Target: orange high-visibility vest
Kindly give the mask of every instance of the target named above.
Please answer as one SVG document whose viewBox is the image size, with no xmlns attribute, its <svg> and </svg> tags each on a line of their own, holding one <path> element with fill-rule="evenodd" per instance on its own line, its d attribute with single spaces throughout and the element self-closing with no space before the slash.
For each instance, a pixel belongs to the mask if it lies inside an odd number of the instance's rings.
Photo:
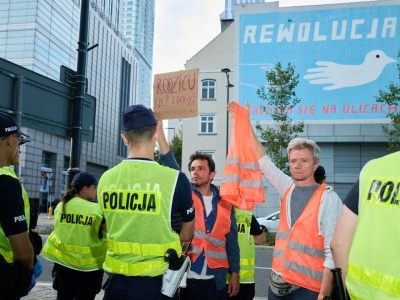
<svg viewBox="0 0 400 300">
<path fill-rule="evenodd" d="M 258 162 L 258 158 L 251 140 L 251 127 L 249 119 L 249 115 L 246 109 L 235 103 L 235 113 L 233 119 L 233 126 L 231 140 L 227 158 L 227 163 L 224 169 L 222 181 L 220 188 L 220 194 L 223 199 L 231 203 L 238 208 L 246 210 L 253 210 L 255 205 L 261 203 L 265 202 L 265 198 L 260 167 Z"/>
<path fill-rule="evenodd" d="M 291 229 L 288 224 L 286 212 L 287 196 L 291 188 L 287 189 L 283 197 L 280 211 L 281 215 L 278 231 L 276 235 L 272 266 L 273 270 L 282 274 L 282 278 L 287 282 L 308 289 L 319 292 L 321 287 L 322 282 L 324 257 L 324 238 L 319 234 L 318 225 L 318 216 L 321 200 L 326 184 L 322 184 L 314 193 L 304 210 Z"/>
<path fill-rule="evenodd" d="M 209 268 L 229 268 L 226 250 L 226 236 L 230 231 L 231 221 L 230 217 L 232 206 L 231 204 L 221 199 L 217 205 L 217 217 L 212 231 L 207 234 L 205 224 L 204 209 L 202 203 L 198 196 L 192 190 L 192 195 L 195 211 L 195 230 L 192 242 L 192 250 L 188 252 L 188 254 L 192 261 L 195 262 L 204 249 L 206 262 Z"/>
</svg>

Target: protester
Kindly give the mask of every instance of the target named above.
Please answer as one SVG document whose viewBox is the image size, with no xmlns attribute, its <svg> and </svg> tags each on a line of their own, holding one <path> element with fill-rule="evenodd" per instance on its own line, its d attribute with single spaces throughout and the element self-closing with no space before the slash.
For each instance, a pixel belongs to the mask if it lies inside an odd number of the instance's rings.
<svg viewBox="0 0 400 300">
<path fill-rule="evenodd" d="M 35 277 L 40 275 L 39 262 L 36 268 L 36 274 L 32 268 L 34 261 L 34 254 L 32 245 L 29 238 L 29 230 L 30 208 L 28 196 L 25 190 L 21 184 L 14 171 L 10 166 L 19 164 L 20 152 L 20 145 L 30 141 L 28 135 L 20 131 L 15 121 L 8 115 L 0 113 L 0 294 L 2 299 L 19 299 L 30 291 L 36 283 Z"/>
<path fill-rule="evenodd" d="M 341 200 L 331 187 L 325 184 L 319 185 L 314 181 L 314 172 L 319 164 L 319 156 L 320 150 L 314 141 L 300 138 L 296 138 L 290 141 L 287 150 L 291 176 L 288 176 L 275 165 L 268 157 L 264 148 L 252 130 L 252 141 L 256 150 L 262 172 L 266 178 L 282 198 L 279 227 L 276 236 L 268 294 L 268 300 L 281 299 L 323 299 L 330 296 L 333 290 L 331 269 L 335 267 L 331 253 L 330 244 L 333 233 L 342 205 Z M 229 102 L 228 109 L 233 115 L 235 111 L 235 103 Z"/>
<path fill-rule="evenodd" d="M 238 294 L 229 299 L 240 300 L 252 300 L 255 296 L 255 282 L 254 278 L 255 256 L 255 244 L 265 244 L 266 240 L 266 234 L 261 227 L 257 220 L 251 212 L 235 208 L 235 214 L 238 230 L 238 238 L 240 253 L 240 270 L 239 274 L 240 278 L 240 289 Z"/>
<path fill-rule="evenodd" d="M 54 262 L 53 275 L 54 278 L 53 287 L 57 292 L 57 299 L 63 300 L 76 299 L 95 299 L 96 294 L 100 292 L 102 283 L 103 274 L 102 265 L 105 259 L 106 245 L 106 240 L 104 235 L 106 231 L 105 222 L 97 203 L 95 202 L 97 187 L 97 180 L 92 174 L 85 172 L 80 172 L 74 176 L 71 183 L 71 187 L 62 198 L 55 210 L 55 224 L 54 229 L 46 241 L 42 252 L 42 256 L 47 259 Z"/>
<path fill-rule="evenodd" d="M 363 168 L 357 181 L 347 195 L 344 202 L 344 206 L 331 243 L 332 251 L 336 267 L 341 269 L 342 277 L 351 299 L 400 299 L 399 285 L 400 281 L 400 261 L 397 257 L 400 240 L 400 223 L 399 196 L 400 176 L 399 171 L 400 151 L 376 159 L 369 161 Z"/>
<path fill-rule="evenodd" d="M 187 282 L 187 287 L 182 290 L 181 299 L 200 300 L 218 300 L 237 295 L 240 287 L 239 278 L 239 251 L 237 226 L 232 205 L 220 198 L 218 188 L 211 183 L 215 175 L 215 164 L 211 156 L 197 151 L 190 158 L 189 169 L 192 186 L 192 196 L 196 213 L 195 221 L 195 235 L 192 242 L 192 249 L 189 253 L 192 263 Z M 159 145 L 163 164 L 175 168 L 179 167 L 176 162 L 163 133 L 160 132 Z M 227 287 L 225 279 L 229 269 L 231 276 Z"/>
<path fill-rule="evenodd" d="M 321 184 L 326 183 L 326 175 L 325 170 L 323 166 L 319 165 L 315 171 L 314 174 L 314 179 L 317 183 Z"/>
<path fill-rule="evenodd" d="M 105 292 L 104 300 L 125 299 L 150 299 L 154 300 L 163 299 L 172 299 L 161 294 L 162 282 L 162 276 L 168 267 L 163 257 L 169 251 L 176 251 L 179 255 L 182 250 L 180 241 L 187 242 L 193 237 L 194 229 L 194 211 L 189 180 L 183 173 L 160 165 L 154 161 L 154 153 L 155 143 L 158 139 L 157 122 L 152 111 L 142 105 L 133 105 L 124 110 L 121 123 L 122 131 L 121 137 L 128 150 L 128 158 L 113 168 L 105 172 L 100 179 L 98 189 L 98 201 L 107 222 L 108 236 L 108 248 L 105 262 L 103 268 L 110 275 L 104 286 Z M 172 229 L 172 216 L 180 214 L 182 221 L 179 234 Z M 179 298 L 179 293 L 176 293 L 174 300 Z"/>
</svg>

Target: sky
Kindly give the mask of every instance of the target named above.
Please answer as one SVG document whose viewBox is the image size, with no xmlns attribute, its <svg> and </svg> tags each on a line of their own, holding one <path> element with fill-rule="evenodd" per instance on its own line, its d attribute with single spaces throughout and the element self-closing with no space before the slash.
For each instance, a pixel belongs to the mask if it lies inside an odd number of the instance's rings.
<svg viewBox="0 0 400 300">
<path fill-rule="evenodd" d="M 155 23 L 153 65 L 153 74 L 172 72 L 185 69 L 185 63 L 210 42 L 221 32 L 219 14 L 224 11 L 225 0 L 155 0 Z"/>
<path fill-rule="evenodd" d="M 153 74 L 172 72 L 185 69 L 185 63 L 217 36 L 221 31 L 219 15 L 225 10 L 225 0 L 155 0 L 155 23 L 153 65 Z M 361 0 L 280 0 L 281 6 L 305 5 L 363 1 Z"/>
</svg>

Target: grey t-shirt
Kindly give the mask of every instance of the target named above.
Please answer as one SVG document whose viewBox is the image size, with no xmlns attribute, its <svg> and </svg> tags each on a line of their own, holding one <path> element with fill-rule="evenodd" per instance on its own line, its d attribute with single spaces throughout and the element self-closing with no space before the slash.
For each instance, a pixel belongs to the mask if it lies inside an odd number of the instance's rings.
<svg viewBox="0 0 400 300">
<path fill-rule="evenodd" d="M 293 226 L 307 205 L 313 194 L 319 186 L 319 184 L 316 184 L 311 186 L 301 187 L 296 186 L 293 191 L 290 204 L 291 218 L 291 226 Z"/>
</svg>

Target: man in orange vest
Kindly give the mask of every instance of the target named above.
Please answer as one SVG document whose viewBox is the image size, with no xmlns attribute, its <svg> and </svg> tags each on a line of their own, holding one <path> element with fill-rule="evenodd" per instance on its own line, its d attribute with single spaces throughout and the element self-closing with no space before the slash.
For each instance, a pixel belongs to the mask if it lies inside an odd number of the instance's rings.
<svg viewBox="0 0 400 300">
<path fill-rule="evenodd" d="M 329 185 L 315 183 L 314 172 L 319 165 L 319 158 L 320 150 L 314 141 L 301 138 L 296 138 L 289 142 L 287 149 L 291 176 L 287 175 L 279 169 L 275 165 L 268 157 L 264 148 L 253 131 L 251 139 L 259 159 L 260 168 L 267 179 L 282 198 L 281 207 L 281 216 L 275 243 L 268 294 L 268 300 L 274 300 L 291 299 L 295 300 L 312 299 L 329 299 L 333 289 L 331 269 L 335 267 L 331 252 L 330 243 L 342 206 L 342 201 Z M 229 102 L 228 109 L 232 114 L 235 110 L 235 103 Z"/>
<path fill-rule="evenodd" d="M 215 163 L 210 155 L 201 152 L 197 152 L 191 155 L 189 165 L 192 188 L 192 195 L 195 211 L 195 234 L 188 254 L 191 258 L 191 268 L 188 275 L 187 287 L 181 290 L 181 299 L 200 300 L 218 300 L 237 295 L 240 288 L 239 278 L 240 258 L 238 239 L 238 231 L 232 205 L 228 202 L 221 199 L 219 195 L 219 189 L 211 183 L 215 175 Z M 179 170 L 179 166 L 176 162 L 163 133 L 160 131 L 158 142 L 163 164 Z M 231 277 L 227 286 L 225 278 L 229 270 Z M 163 131 L 160 125 L 158 130 Z"/>
</svg>

